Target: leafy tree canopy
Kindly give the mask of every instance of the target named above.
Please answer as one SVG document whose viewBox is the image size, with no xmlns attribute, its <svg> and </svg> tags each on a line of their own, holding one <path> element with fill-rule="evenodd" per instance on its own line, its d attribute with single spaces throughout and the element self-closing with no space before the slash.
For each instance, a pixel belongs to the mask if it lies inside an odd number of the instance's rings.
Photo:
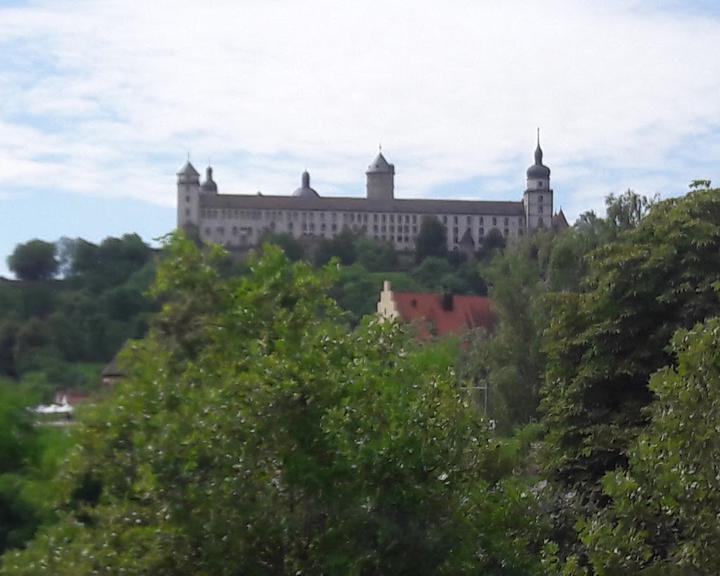
<svg viewBox="0 0 720 576">
<path fill-rule="evenodd" d="M 349 229 L 343 229 L 335 238 L 321 240 L 315 251 L 314 258 L 316 266 L 322 266 L 328 263 L 334 257 L 338 259 L 341 264 L 346 265 L 351 265 L 357 260 L 356 237 Z"/>
<path fill-rule="evenodd" d="M 415 256 L 418 263 L 429 257 L 445 258 L 447 254 L 447 229 L 436 217 L 423 217 L 415 245 Z"/>
<path fill-rule="evenodd" d="M 26 551 L 6 556 L 2 573 L 10 575 L 45 573 L 73 576 L 98 573 L 222 574 L 539 574 L 539 567 L 530 547 L 537 537 L 530 496 L 511 481 L 499 481 L 497 452 L 476 412 L 468 407 L 456 384 L 445 349 L 413 346 L 399 326 L 368 321 L 348 332 L 335 303 L 327 297 L 334 266 L 315 274 L 305 263 L 290 264 L 278 248 L 266 247 L 247 277 L 223 279 L 215 269 L 215 250 L 203 256 L 190 242 L 177 239 L 168 248 L 173 257 L 159 269 L 157 288 L 167 301 L 156 328 L 129 359 L 130 377 L 113 400 L 88 417 L 64 492 L 65 520 L 45 529 Z"/>
<path fill-rule="evenodd" d="M 683 198 L 657 203 L 635 228 L 620 233 L 615 240 L 592 253 L 587 260 L 589 272 L 580 294 L 563 294 L 554 298 L 546 341 L 548 358 L 543 404 L 548 431 L 548 475 L 568 485 L 585 484 L 590 490 L 597 490 L 597 482 L 609 470 L 625 466 L 627 449 L 647 419 L 643 409 L 653 397 L 647 385 L 650 374 L 673 361 L 666 348 L 674 331 L 718 313 L 720 304 L 713 285 L 720 280 L 720 194 L 715 190 L 692 193 Z"/>
<path fill-rule="evenodd" d="M 14 272 L 18 279 L 31 281 L 48 280 L 54 277 L 58 270 L 59 262 L 56 257 L 56 249 L 55 244 L 43 241 L 38 239 L 34 239 L 26 243 L 17 245 L 13 253 L 8 257 L 7 262 L 9 269 Z"/>
<path fill-rule="evenodd" d="M 672 340 L 672 352 L 678 357 L 677 368 L 666 367 L 651 378 L 650 387 L 656 397 L 650 408 L 651 423 L 631 447 L 628 471 L 608 474 L 604 482 L 604 490 L 612 504 L 597 517 L 584 523 L 584 540 L 589 544 L 589 554 L 596 574 L 720 574 L 720 550 L 717 545 L 720 535 L 717 513 L 720 508 L 720 477 L 717 472 L 720 459 L 720 438 L 717 433 L 720 428 L 720 319 L 714 318 L 687 331 L 681 329 Z"/>
</svg>

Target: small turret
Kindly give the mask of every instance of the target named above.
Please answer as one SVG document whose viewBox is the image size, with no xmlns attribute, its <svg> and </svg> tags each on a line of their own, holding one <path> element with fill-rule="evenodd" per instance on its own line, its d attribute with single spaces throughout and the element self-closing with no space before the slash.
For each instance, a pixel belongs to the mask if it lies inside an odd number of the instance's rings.
<svg viewBox="0 0 720 576">
<path fill-rule="evenodd" d="M 217 194 L 218 190 L 217 184 L 213 179 L 213 170 L 211 166 L 206 167 L 206 177 L 205 181 L 201 186 L 201 190 L 206 193 L 213 193 Z"/>
<path fill-rule="evenodd" d="M 550 169 L 543 164 L 543 152 L 540 145 L 539 136 L 539 130 L 538 128 L 537 145 L 534 154 L 535 164 L 529 167 L 526 174 L 527 176 L 527 189 L 542 188 L 549 188 Z"/>
<path fill-rule="evenodd" d="M 380 149 L 377 156 L 368 168 L 366 172 L 367 180 L 367 199 L 373 199 L 393 200 L 394 196 L 394 179 L 395 169 L 394 165 L 387 162 Z"/>
<path fill-rule="evenodd" d="M 297 189 L 293 192 L 293 196 L 304 197 L 319 197 L 319 195 L 310 185 L 310 176 L 308 172 L 304 171 L 301 177 L 301 187 Z"/>
<path fill-rule="evenodd" d="M 199 174 L 192 164 L 189 159 L 177 174 L 177 227 L 182 230 L 191 231 L 196 228 L 199 221 L 199 199 L 200 189 Z"/>
<path fill-rule="evenodd" d="M 550 169 L 543 164 L 543 152 L 540 144 L 538 127 L 537 143 L 534 155 L 535 163 L 527 169 L 527 184 L 523 199 L 526 226 L 529 230 L 550 227 L 553 211 L 553 192 L 550 186 Z"/>
</svg>

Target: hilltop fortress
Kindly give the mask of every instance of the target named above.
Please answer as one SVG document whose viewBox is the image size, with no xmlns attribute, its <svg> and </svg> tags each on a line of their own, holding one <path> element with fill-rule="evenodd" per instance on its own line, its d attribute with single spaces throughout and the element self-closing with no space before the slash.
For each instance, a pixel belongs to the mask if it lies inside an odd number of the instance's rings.
<svg viewBox="0 0 720 576">
<path fill-rule="evenodd" d="M 285 233 L 297 238 L 332 238 L 344 230 L 391 243 L 398 250 L 413 251 L 422 219 L 426 217 L 436 217 L 447 227 L 447 249 L 476 250 L 491 230 L 496 229 L 508 242 L 538 229 L 567 224 L 563 213 L 553 214 L 553 191 L 550 186 L 550 169 L 543 164 L 543 153 L 538 139 L 533 165 L 526 170 L 527 184 L 520 201 L 400 199 L 394 197 L 395 168 L 380 152 L 366 170 L 366 197 L 324 197 L 311 187 L 310 176 L 307 171 L 302 174 L 300 187 L 290 195 L 263 195 L 219 194 L 211 166 L 207 168 L 205 180 L 201 184 L 199 173 L 188 160 L 177 176 L 177 226 L 198 237 L 201 241 L 221 244 L 233 250 L 255 246 L 266 232 Z"/>
</svg>

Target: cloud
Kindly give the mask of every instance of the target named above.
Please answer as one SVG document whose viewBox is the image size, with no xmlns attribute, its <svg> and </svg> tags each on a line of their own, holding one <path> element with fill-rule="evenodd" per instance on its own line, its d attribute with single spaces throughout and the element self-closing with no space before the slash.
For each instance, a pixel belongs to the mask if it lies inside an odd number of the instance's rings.
<svg viewBox="0 0 720 576">
<path fill-rule="evenodd" d="M 680 193 L 687 182 L 688 163 L 705 169 L 716 155 L 720 98 L 720 19 L 701 11 L 658 10 L 652 3 L 611 1 L 599 3 L 552 0 L 541 3 L 451 0 L 440 5 L 429 0 L 401 1 L 260 0 L 195 2 L 158 0 L 152 2 L 44 0 L 0 11 L 5 26 L 0 31 L 0 93 L 7 103 L 0 117 L 0 189 L 20 183 L 102 196 L 135 198 L 169 206 L 175 202 L 173 175 L 189 150 L 198 164 L 211 157 L 223 192 L 291 193 L 301 172 L 307 166 L 320 193 L 363 193 L 364 171 L 380 141 L 397 168 L 398 194 L 405 196 L 451 195 L 479 197 L 508 190 L 512 200 L 520 196 L 538 125 L 558 196 L 569 214 L 600 207 L 605 194 L 631 187 L 643 192 Z M 689 145 L 694 151 L 681 165 L 675 160 Z M 469 190 L 474 183 L 491 189 Z"/>
</svg>

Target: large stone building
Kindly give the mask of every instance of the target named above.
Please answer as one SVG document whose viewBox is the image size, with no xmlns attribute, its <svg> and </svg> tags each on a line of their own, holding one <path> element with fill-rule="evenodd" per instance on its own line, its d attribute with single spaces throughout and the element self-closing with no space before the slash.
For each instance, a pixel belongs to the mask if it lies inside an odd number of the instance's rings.
<svg viewBox="0 0 720 576">
<path fill-rule="evenodd" d="M 413 250 L 422 219 L 426 217 L 436 217 L 447 227 L 447 249 L 476 249 L 493 228 L 510 241 L 537 229 L 553 225 L 553 192 L 550 186 L 550 169 L 543 164 L 543 153 L 538 140 L 534 164 L 527 169 L 527 184 L 521 200 L 511 201 L 403 199 L 395 198 L 394 189 L 395 168 L 380 152 L 366 171 L 367 183 L 366 197 L 324 197 L 312 188 L 308 172 L 303 173 L 300 187 L 291 195 L 258 195 L 220 194 L 213 178 L 212 167 L 208 167 L 204 183 L 200 183 L 200 175 L 188 160 L 177 176 L 177 227 L 197 235 L 201 241 L 223 244 L 229 248 L 243 249 L 257 244 L 266 232 L 286 233 L 296 237 L 332 238 L 343 230 L 390 242 L 399 250 Z"/>
</svg>

